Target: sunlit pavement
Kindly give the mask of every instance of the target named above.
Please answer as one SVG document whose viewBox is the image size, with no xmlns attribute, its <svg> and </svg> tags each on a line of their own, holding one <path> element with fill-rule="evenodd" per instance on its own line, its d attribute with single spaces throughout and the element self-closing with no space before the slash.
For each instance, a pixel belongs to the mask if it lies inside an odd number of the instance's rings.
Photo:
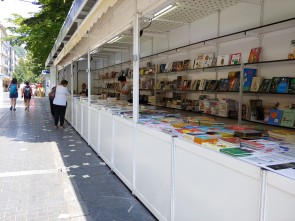
<svg viewBox="0 0 295 221">
<path fill-rule="evenodd" d="M 73 128 L 66 123 L 64 130 L 55 129 L 53 119 L 50 114 L 48 98 L 32 98 L 30 112 L 25 112 L 22 98 L 17 100 L 16 111 L 9 111 L 10 104 L 7 92 L 2 103 L 0 100 L 0 220 L 32 220 L 41 221 L 45 220 L 100 221 L 151 221 L 156 220 L 142 204 L 136 199 L 132 195 L 125 185 L 119 180 Z"/>
</svg>

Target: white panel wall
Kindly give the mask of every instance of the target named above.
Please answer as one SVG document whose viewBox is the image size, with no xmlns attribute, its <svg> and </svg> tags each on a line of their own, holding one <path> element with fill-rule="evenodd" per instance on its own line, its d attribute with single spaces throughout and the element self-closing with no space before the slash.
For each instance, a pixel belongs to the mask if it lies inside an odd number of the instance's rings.
<svg viewBox="0 0 295 221">
<path fill-rule="evenodd" d="M 293 0 L 265 0 L 264 11 L 264 24 L 266 24 L 274 22 L 280 20 L 282 20 L 294 17 L 295 15 L 294 13 L 295 9 L 295 1 Z"/>
</svg>

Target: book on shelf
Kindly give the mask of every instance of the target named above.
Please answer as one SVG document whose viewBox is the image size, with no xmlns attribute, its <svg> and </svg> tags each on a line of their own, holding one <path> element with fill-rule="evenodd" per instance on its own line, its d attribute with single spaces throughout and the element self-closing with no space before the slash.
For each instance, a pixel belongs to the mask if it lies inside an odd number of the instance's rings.
<svg viewBox="0 0 295 221">
<path fill-rule="evenodd" d="M 205 90 L 208 91 L 215 91 L 218 86 L 219 81 L 217 80 L 210 80 L 210 81 L 206 86 Z"/>
<path fill-rule="evenodd" d="M 275 92 L 280 93 L 286 93 L 288 92 L 289 82 L 290 79 L 287 77 L 281 77 L 277 85 L 277 91 Z"/>
<path fill-rule="evenodd" d="M 239 78 L 240 78 L 240 71 L 232 71 L 228 73 L 228 79 Z"/>
<path fill-rule="evenodd" d="M 282 117 L 283 111 L 281 110 L 275 109 L 271 109 L 269 113 L 269 115 L 268 124 L 273 125 L 280 125 L 280 122 Z"/>
<path fill-rule="evenodd" d="M 295 115 L 295 110 L 291 109 L 284 109 L 283 111 L 282 118 L 280 124 L 281 126 L 290 127 L 294 127 Z"/>
<path fill-rule="evenodd" d="M 200 79 L 200 82 L 198 90 L 202 90 L 200 91 L 205 90 L 207 80 L 206 79 L 202 79 L 201 81 Z"/>
<path fill-rule="evenodd" d="M 166 64 L 160 64 L 160 68 L 159 72 L 162 73 L 166 72 L 165 71 Z"/>
<path fill-rule="evenodd" d="M 192 69 L 202 68 L 203 66 L 203 58 L 204 58 L 203 54 L 199 54 L 195 60 L 194 63 L 194 68 Z"/>
<path fill-rule="evenodd" d="M 178 65 L 176 61 L 172 63 L 172 70 L 170 71 L 174 72 L 177 71 L 177 65 Z"/>
<path fill-rule="evenodd" d="M 291 40 L 290 45 L 290 47 L 288 55 L 288 59 L 295 59 L 295 40 Z"/>
<path fill-rule="evenodd" d="M 295 93 L 295 78 L 290 78 L 289 82 L 288 93 Z"/>
<path fill-rule="evenodd" d="M 264 79 L 261 77 L 253 77 L 250 89 L 251 92 L 258 92 L 259 89 L 262 81 Z"/>
<path fill-rule="evenodd" d="M 182 71 L 183 69 L 183 65 L 184 65 L 183 61 L 179 61 L 178 60 L 177 65 L 176 71 Z"/>
<path fill-rule="evenodd" d="M 172 63 L 170 62 L 168 62 L 165 67 L 165 71 L 163 72 L 171 72 L 172 68 Z"/>
<path fill-rule="evenodd" d="M 228 90 L 229 83 L 229 79 L 220 79 L 220 81 L 218 91 L 220 91 L 224 92 Z"/>
<path fill-rule="evenodd" d="M 214 57 L 214 53 L 212 52 L 210 53 L 203 54 L 203 67 L 211 67 L 213 62 Z"/>
<path fill-rule="evenodd" d="M 219 55 L 217 58 L 217 62 L 216 66 L 222 66 L 229 65 L 229 63 L 230 55 Z"/>
<path fill-rule="evenodd" d="M 257 69 L 249 68 L 245 68 L 244 71 L 244 77 L 245 81 L 244 79 L 243 91 L 245 92 L 249 91 L 251 86 L 253 77 L 257 76 L 256 75 Z"/>
<path fill-rule="evenodd" d="M 228 89 L 228 91 L 232 91 L 235 92 L 239 91 L 240 82 L 240 78 L 231 78 L 229 82 Z"/>
<path fill-rule="evenodd" d="M 189 70 L 191 67 L 191 61 L 189 58 L 188 60 L 184 60 L 183 63 L 183 70 Z"/>
<path fill-rule="evenodd" d="M 256 47 L 258 48 L 252 48 L 249 55 L 248 62 L 249 63 L 255 63 L 259 62 L 259 60 L 262 49 L 261 47 Z"/>
<path fill-rule="evenodd" d="M 280 81 L 281 77 L 273 77 L 272 80 L 271 85 L 269 91 L 269 92 L 273 93 L 277 93 L 277 90 L 278 84 Z"/>
<path fill-rule="evenodd" d="M 231 54 L 230 59 L 230 65 L 240 64 L 241 57 L 241 53 L 233 53 L 235 54 Z"/>
<path fill-rule="evenodd" d="M 271 83 L 272 85 L 272 79 L 263 79 L 258 91 L 259 92 L 266 93 L 270 91 Z"/>
</svg>

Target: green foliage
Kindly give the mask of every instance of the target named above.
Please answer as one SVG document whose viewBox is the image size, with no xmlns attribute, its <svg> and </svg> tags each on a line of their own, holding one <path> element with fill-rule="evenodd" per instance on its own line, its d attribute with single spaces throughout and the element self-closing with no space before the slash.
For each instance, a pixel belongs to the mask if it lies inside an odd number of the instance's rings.
<svg viewBox="0 0 295 221">
<path fill-rule="evenodd" d="M 32 17 L 28 18 L 23 18 L 22 16 L 15 14 L 13 19 L 9 19 L 8 21 L 13 24 L 13 27 L 8 27 L 8 28 L 12 34 L 9 37 L 11 44 L 20 46 L 25 44 L 25 49 L 31 54 L 30 59 L 31 64 L 30 71 L 32 71 L 33 75 L 38 76 L 44 68 L 44 65 L 47 58 L 52 49 L 61 27 L 66 17 L 71 5 L 73 0 L 62 1 L 60 0 L 39 0 L 41 10 Z"/>
<path fill-rule="evenodd" d="M 26 53 L 26 52 L 24 48 L 19 46 L 15 46 L 13 47 L 16 52 L 17 56 L 20 58 L 21 58 L 25 57 Z"/>
</svg>

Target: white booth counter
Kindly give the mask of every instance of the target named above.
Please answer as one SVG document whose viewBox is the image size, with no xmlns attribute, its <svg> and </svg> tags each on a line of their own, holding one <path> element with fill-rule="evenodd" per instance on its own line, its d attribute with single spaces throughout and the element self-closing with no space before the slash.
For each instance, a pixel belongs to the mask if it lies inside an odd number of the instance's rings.
<svg viewBox="0 0 295 221">
<path fill-rule="evenodd" d="M 195 221 L 198 216 L 198 220 L 217 221 L 226 221 L 230 220 L 249 221 L 258 221 L 260 214 L 260 205 L 261 191 L 262 175 L 260 167 L 245 163 L 238 159 L 227 156 L 193 143 L 175 137 L 175 220 Z"/>
<path fill-rule="evenodd" d="M 89 144 L 128 187 L 157 218 L 162 221 L 188 221 L 193 220 L 214 221 L 295 221 L 295 180 L 277 174 L 260 168 L 260 167 L 209 149 L 195 143 L 181 139 L 141 124 L 134 125 L 132 119 L 118 116 L 117 106 L 95 103 L 89 107 L 78 100 L 74 99 L 72 112 L 76 130 L 81 134 L 81 125 L 88 125 L 83 122 L 88 120 L 87 115 L 90 114 L 90 125 Z M 88 133 L 83 129 L 83 133 Z"/>
</svg>

